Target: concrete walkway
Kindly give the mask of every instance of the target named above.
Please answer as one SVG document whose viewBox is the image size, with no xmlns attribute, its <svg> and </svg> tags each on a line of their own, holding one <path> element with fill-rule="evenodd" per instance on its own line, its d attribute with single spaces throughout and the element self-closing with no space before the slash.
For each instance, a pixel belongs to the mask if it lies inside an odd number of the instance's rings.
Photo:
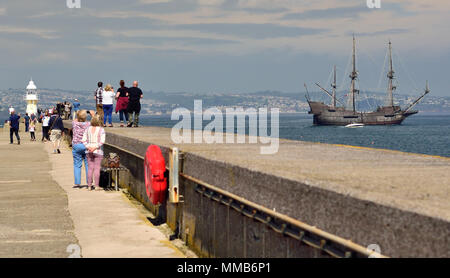
<svg viewBox="0 0 450 278">
<path fill-rule="evenodd" d="M 71 150 L 64 145 L 61 149 L 63 154 L 52 154 L 52 143 L 29 142 L 29 134 L 22 133 L 22 145 L 9 145 L 9 133 L 0 133 L 0 257 L 67 257 L 71 254 L 75 255 L 79 246 L 81 257 L 153 257 L 164 258 L 187 257 L 169 241 L 164 233 L 149 222 L 146 217 L 122 192 L 108 191 L 89 191 L 85 188 L 73 188 L 73 167 Z M 71 252 L 66 252 L 69 245 L 73 248 Z M 83 174 L 82 180 L 86 180 Z"/>
<path fill-rule="evenodd" d="M 52 178 L 49 174 L 52 166 L 41 142 L 29 142 L 29 134 L 21 133 L 22 145 L 9 145 L 9 132 L 0 131 L 0 257 L 66 257 L 70 254 L 65 251 L 70 244 L 79 244 L 74 232 L 74 226 L 68 210 L 68 201 L 66 193 Z"/>
</svg>

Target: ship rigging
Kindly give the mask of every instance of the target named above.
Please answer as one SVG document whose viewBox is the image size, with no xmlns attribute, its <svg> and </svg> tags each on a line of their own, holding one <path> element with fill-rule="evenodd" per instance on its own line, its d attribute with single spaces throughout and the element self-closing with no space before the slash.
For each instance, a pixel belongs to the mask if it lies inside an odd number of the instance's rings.
<svg viewBox="0 0 450 278">
<path fill-rule="evenodd" d="M 336 67 L 334 65 L 332 89 L 331 93 L 318 83 L 314 83 L 325 93 L 331 97 L 331 105 L 326 105 L 325 103 L 311 100 L 308 91 L 306 97 L 310 109 L 309 114 L 313 114 L 313 123 L 316 125 L 346 125 L 353 124 L 376 125 L 389 125 L 400 124 L 408 117 L 419 112 L 411 109 L 430 92 L 427 81 L 424 93 L 406 108 L 404 109 L 394 104 L 394 92 L 397 88 L 394 84 L 395 72 L 393 68 L 392 49 L 392 44 L 390 40 L 388 45 L 389 57 L 389 70 L 387 74 L 388 84 L 386 100 L 386 105 L 377 108 L 374 112 L 358 112 L 356 109 L 356 95 L 360 94 L 356 86 L 356 82 L 359 74 L 356 68 L 356 41 L 353 35 L 352 64 L 352 71 L 349 76 L 351 80 L 350 89 L 348 96 L 348 109 L 346 105 L 337 99 L 336 92 Z M 337 106 L 338 102 L 341 106 Z"/>
</svg>

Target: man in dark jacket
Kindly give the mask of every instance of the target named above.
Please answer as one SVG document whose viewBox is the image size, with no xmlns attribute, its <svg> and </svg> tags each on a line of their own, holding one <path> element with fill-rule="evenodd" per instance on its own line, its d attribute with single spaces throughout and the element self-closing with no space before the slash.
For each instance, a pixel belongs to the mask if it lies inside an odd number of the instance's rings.
<svg viewBox="0 0 450 278">
<path fill-rule="evenodd" d="M 128 89 L 128 95 L 129 99 L 127 111 L 128 111 L 128 123 L 127 127 L 132 127 L 133 123 L 133 112 L 134 114 L 134 126 L 138 128 L 139 120 L 139 116 L 141 108 L 140 99 L 144 97 L 143 96 L 142 90 L 138 87 L 138 83 L 139 82 L 135 81 L 133 83 L 133 87 L 129 88 Z"/>
<path fill-rule="evenodd" d="M 16 115 L 14 110 L 11 110 L 10 119 L 9 117 L 10 131 L 10 144 L 13 144 L 13 135 L 14 133 L 18 142 L 18 145 L 20 145 L 19 129 L 19 125 L 20 115 Z"/>
<path fill-rule="evenodd" d="M 42 112 L 43 112 L 41 108 L 38 108 L 37 113 L 37 118 L 39 123 L 42 123 L 42 120 L 41 116 Z"/>
<path fill-rule="evenodd" d="M 61 102 L 57 102 L 56 106 L 56 110 L 60 116 L 61 106 Z"/>
<path fill-rule="evenodd" d="M 54 153 L 58 153 L 59 154 L 61 153 L 60 148 L 61 141 L 64 134 L 64 126 L 61 117 L 56 110 L 54 110 L 49 122 L 50 132 L 50 139 L 53 144 L 54 148 Z"/>
</svg>

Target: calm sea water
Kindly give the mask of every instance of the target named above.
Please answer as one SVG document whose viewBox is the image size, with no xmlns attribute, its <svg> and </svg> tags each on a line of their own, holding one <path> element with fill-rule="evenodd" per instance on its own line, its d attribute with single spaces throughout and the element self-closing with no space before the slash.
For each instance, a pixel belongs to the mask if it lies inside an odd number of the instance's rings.
<svg viewBox="0 0 450 278">
<path fill-rule="evenodd" d="M 414 115 L 404 121 L 402 125 L 394 126 L 368 126 L 354 129 L 335 126 L 316 126 L 312 125 L 312 116 L 305 114 L 280 114 L 280 138 L 305 141 L 340 144 L 389 149 L 417 153 L 450 157 L 450 115 Z M 178 121 L 171 121 L 170 115 L 165 115 L 161 116 L 141 116 L 141 125 L 148 125 L 172 128 Z M 205 120 L 204 125 L 209 124 Z"/>
</svg>

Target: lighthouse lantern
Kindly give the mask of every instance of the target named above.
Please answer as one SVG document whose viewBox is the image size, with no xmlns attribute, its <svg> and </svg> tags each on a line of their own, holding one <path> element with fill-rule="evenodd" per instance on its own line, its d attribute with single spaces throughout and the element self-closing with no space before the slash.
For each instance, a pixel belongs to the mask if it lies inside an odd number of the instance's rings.
<svg viewBox="0 0 450 278">
<path fill-rule="evenodd" d="M 25 101 L 27 102 L 27 106 L 26 113 L 28 113 L 28 115 L 34 114 L 37 115 L 37 104 L 39 99 L 37 91 L 37 88 L 33 80 L 31 79 L 26 89 Z"/>
</svg>

